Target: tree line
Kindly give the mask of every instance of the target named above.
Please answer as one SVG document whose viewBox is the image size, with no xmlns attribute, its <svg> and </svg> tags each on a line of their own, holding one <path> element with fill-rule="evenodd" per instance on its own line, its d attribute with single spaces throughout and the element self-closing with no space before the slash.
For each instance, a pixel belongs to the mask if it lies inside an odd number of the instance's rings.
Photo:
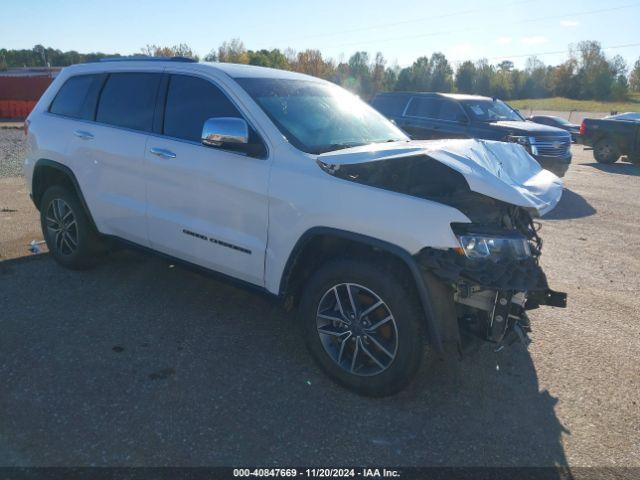
<svg viewBox="0 0 640 480">
<path fill-rule="evenodd" d="M 439 52 L 417 58 L 412 65 L 404 68 L 389 64 L 381 52 L 372 57 L 365 51 L 356 52 L 347 59 L 336 60 L 324 57 L 319 49 L 309 49 L 301 51 L 273 49 L 249 50 L 240 39 L 226 41 L 205 56 L 203 60 L 257 65 L 305 73 L 337 83 L 366 99 L 381 91 L 429 91 L 470 93 L 502 98 L 506 100 L 558 96 L 576 99 L 625 100 L 631 91 L 640 93 L 640 57 L 630 70 L 621 56 L 608 57 L 598 41 L 583 41 L 569 48 L 568 59 L 556 66 L 546 65 L 535 56 L 528 58 L 523 69 L 515 68 L 513 61 L 505 60 L 493 65 L 486 59 L 464 61 L 452 66 L 444 54 Z M 95 61 L 105 57 L 119 57 L 119 54 L 66 52 L 37 45 L 33 49 L 15 50 L 0 49 L 0 70 L 12 67 L 66 66 L 76 63 Z M 153 56 L 181 56 L 200 59 L 186 43 L 168 47 L 147 44 L 138 55 Z"/>
</svg>

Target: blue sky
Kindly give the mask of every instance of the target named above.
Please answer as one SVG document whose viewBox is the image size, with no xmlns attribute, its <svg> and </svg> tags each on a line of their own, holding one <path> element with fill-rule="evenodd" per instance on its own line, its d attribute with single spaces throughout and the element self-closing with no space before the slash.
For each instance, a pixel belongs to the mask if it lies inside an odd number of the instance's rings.
<svg viewBox="0 0 640 480">
<path fill-rule="evenodd" d="M 318 48 L 326 55 L 339 60 L 358 50 L 383 53 L 390 64 L 408 65 L 418 56 L 442 50 L 452 62 L 484 57 L 495 63 L 509 57 L 518 65 L 523 65 L 527 54 L 536 53 L 546 64 L 557 64 L 566 58 L 569 44 L 585 39 L 598 40 L 605 47 L 640 43 L 640 0 L 614 0 L 606 2 L 594 0 L 509 0 L 440 2 L 413 0 L 393 1 L 385 0 L 262 1 L 148 0 L 33 0 L 3 2 L 0 48 L 30 48 L 37 43 L 64 50 L 117 52 L 125 54 L 136 53 L 147 44 L 171 45 L 185 42 L 202 56 L 225 40 L 241 38 L 249 49 L 290 47 L 295 49 Z M 630 66 L 640 55 L 640 44 L 632 47 L 606 50 L 607 55 L 621 54 Z"/>
</svg>

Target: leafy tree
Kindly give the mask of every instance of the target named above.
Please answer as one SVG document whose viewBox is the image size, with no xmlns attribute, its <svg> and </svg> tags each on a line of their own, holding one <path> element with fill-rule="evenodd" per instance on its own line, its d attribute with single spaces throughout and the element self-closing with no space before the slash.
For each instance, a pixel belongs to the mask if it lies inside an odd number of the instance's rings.
<svg viewBox="0 0 640 480">
<path fill-rule="evenodd" d="M 334 74 L 334 66 L 332 60 L 325 60 L 319 50 L 309 49 L 302 52 L 298 52 L 293 63 L 291 63 L 292 70 L 321 78 L 328 79 Z"/>
<path fill-rule="evenodd" d="M 475 66 L 476 72 L 475 78 L 474 89 L 473 93 L 489 96 L 491 95 L 491 80 L 494 74 L 494 70 L 492 66 L 488 63 L 487 59 L 482 59 L 477 62 Z"/>
<path fill-rule="evenodd" d="M 437 92 L 451 92 L 453 88 L 453 71 L 449 63 L 444 54 L 437 52 L 432 54 L 429 62 L 430 68 L 430 90 Z"/>
<path fill-rule="evenodd" d="M 224 41 L 218 49 L 218 53 L 217 57 L 219 62 L 232 63 L 247 64 L 249 61 L 249 56 L 244 44 L 241 40 L 236 38 L 229 41 L 230 42 Z"/>
<path fill-rule="evenodd" d="M 629 84 L 632 91 L 636 92 L 640 92 L 640 57 L 635 63 L 633 68 L 630 74 Z"/>
<path fill-rule="evenodd" d="M 553 71 L 550 77 L 551 88 L 553 95 L 558 96 L 572 98 L 578 98 L 579 94 L 579 86 L 576 80 L 576 75 L 578 68 L 578 62 L 574 57 L 570 57 L 567 61 L 557 66 Z"/>
<path fill-rule="evenodd" d="M 263 49 L 255 52 L 250 50 L 248 52 L 249 59 L 248 64 L 274 68 L 288 70 L 290 67 L 287 57 L 278 49 L 267 50 Z"/>
<path fill-rule="evenodd" d="M 485 58 L 475 62 L 468 60 L 457 65 L 455 75 L 445 55 L 439 52 L 421 56 L 407 68 L 388 67 L 383 54 L 379 51 L 372 60 L 367 52 L 356 52 L 345 61 L 341 57 L 338 62 L 323 57 L 319 50 L 309 49 L 299 52 L 289 48 L 282 51 L 278 49 L 247 50 L 240 38 L 224 42 L 204 57 L 205 61 L 244 63 L 301 72 L 333 81 L 367 98 L 380 91 L 454 91 L 494 96 L 507 99 L 541 97 L 552 95 L 583 99 L 626 99 L 629 90 L 640 92 L 640 58 L 633 66 L 628 76 L 625 60 L 621 56 L 607 57 L 597 41 L 585 41 L 571 47 L 568 60 L 556 66 L 546 66 L 536 58 L 529 58 L 524 69 L 517 69 L 511 60 L 505 60 L 492 67 Z M 85 53 L 66 51 L 36 45 L 30 49 L 12 50 L 0 49 L 0 70 L 16 67 L 40 67 L 48 65 L 59 67 L 120 55 L 99 52 Z M 171 46 L 146 45 L 139 55 L 163 56 L 183 56 L 198 59 L 197 54 L 187 45 L 183 43 Z"/>
<path fill-rule="evenodd" d="M 203 60 L 206 62 L 217 62 L 218 60 L 218 53 L 216 49 L 212 49 L 204 58 Z"/>
<path fill-rule="evenodd" d="M 164 46 L 160 46 L 153 44 L 149 44 L 141 49 L 143 55 L 154 57 L 181 57 L 192 58 L 199 61 L 199 58 L 187 44 L 180 44 L 170 47 Z"/>
<path fill-rule="evenodd" d="M 466 61 L 458 65 L 455 77 L 455 82 L 456 90 L 461 93 L 468 93 L 466 94 L 474 93 L 476 80 L 476 68 L 472 61 Z"/>
<path fill-rule="evenodd" d="M 371 69 L 372 93 L 376 93 L 385 90 L 386 76 L 386 61 L 383 56 L 381 52 L 377 52 Z"/>
</svg>

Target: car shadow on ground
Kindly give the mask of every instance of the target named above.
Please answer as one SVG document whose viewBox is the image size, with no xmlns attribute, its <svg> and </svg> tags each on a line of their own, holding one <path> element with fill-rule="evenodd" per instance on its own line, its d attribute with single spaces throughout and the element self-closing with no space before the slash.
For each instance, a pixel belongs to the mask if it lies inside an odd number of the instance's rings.
<svg viewBox="0 0 640 480">
<path fill-rule="evenodd" d="M 557 400 L 539 387 L 535 366 L 527 350 L 518 344 L 497 354 L 487 347 L 465 359 L 440 360 L 427 357 L 416 381 L 406 390 L 391 398 L 374 399 L 357 396 L 335 385 L 316 368 L 305 350 L 294 318 L 272 300 L 140 253 L 124 251 L 113 254 L 95 269 L 83 272 L 64 271 L 47 254 L 0 262 L 0 330 L 0 376 L 3 380 L 0 401 L 4 413 L 0 442 L 0 464 L 7 465 L 333 465 L 454 465 L 545 466 L 567 464 L 560 437 L 567 433 L 554 413 Z"/>
<path fill-rule="evenodd" d="M 561 220 L 581 218 L 593 215 L 597 212 L 595 208 L 593 208 L 585 198 L 569 189 L 565 188 L 559 203 L 557 205 L 552 211 L 542 217 L 545 220 Z"/>
<path fill-rule="evenodd" d="M 588 166 L 594 168 L 603 172 L 615 174 L 625 175 L 632 176 L 640 176 L 640 167 L 630 163 L 619 161 L 613 164 L 603 164 L 595 162 L 593 163 L 587 163 L 582 165 Z"/>
</svg>

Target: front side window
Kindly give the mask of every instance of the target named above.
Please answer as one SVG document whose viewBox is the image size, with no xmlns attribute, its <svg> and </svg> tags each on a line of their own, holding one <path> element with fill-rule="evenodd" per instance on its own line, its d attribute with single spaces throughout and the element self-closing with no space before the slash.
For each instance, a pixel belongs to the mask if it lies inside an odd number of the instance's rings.
<svg viewBox="0 0 640 480">
<path fill-rule="evenodd" d="M 203 79 L 184 75 L 172 75 L 169 84 L 167 93 L 163 133 L 168 136 L 196 142 L 200 142 L 204 123 L 207 119 L 215 117 L 241 117 L 240 113 L 222 91 L 210 82 Z"/>
<path fill-rule="evenodd" d="M 452 101 L 444 100 L 440 100 L 440 107 L 438 113 L 438 118 L 442 120 L 457 122 L 464 118 L 464 114 L 460 108 L 458 104 Z"/>
<path fill-rule="evenodd" d="M 496 99 L 492 100 L 488 99 L 480 99 L 478 100 L 464 100 L 462 103 L 465 109 L 470 116 L 476 120 L 482 122 L 513 121 L 523 121 L 523 118 L 516 112 L 503 102 Z"/>
<path fill-rule="evenodd" d="M 155 73 L 116 73 L 109 76 L 101 94 L 96 117 L 96 121 L 112 125 L 143 131 L 151 131 L 158 87 L 160 82 L 161 74 Z"/>
<path fill-rule="evenodd" d="M 102 75 L 93 74 L 91 75 L 81 75 L 69 78 L 60 89 L 56 95 L 50 107 L 49 111 L 52 113 L 78 119 L 93 120 L 97 97 L 102 81 Z"/>
<path fill-rule="evenodd" d="M 305 152 L 315 154 L 356 146 L 393 141 L 405 141 L 409 138 L 377 111 L 355 96 L 339 87 L 312 80 L 261 78 L 235 78 L 241 87 L 250 95 L 292 145 Z"/>
</svg>

